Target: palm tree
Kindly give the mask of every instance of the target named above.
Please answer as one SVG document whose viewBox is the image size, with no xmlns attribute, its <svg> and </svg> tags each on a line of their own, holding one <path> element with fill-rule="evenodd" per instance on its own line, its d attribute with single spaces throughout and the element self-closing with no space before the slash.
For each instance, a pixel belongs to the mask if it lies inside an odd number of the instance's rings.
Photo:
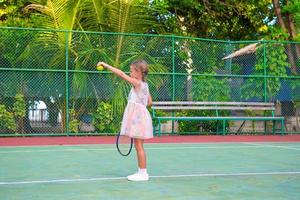
<svg viewBox="0 0 300 200">
<path fill-rule="evenodd" d="M 37 18 L 38 24 L 43 28 L 52 29 L 62 29 L 68 32 L 56 31 L 47 31 L 39 32 L 36 42 L 32 44 L 34 50 L 39 49 L 36 56 L 42 60 L 38 68 L 55 69 L 65 69 L 66 60 L 65 53 L 67 48 L 72 54 L 71 44 L 72 42 L 72 31 L 76 26 L 77 20 L 76 20 L 80 7 L 81 0 L 75 0 L 71 1 L 65 0 L 47 0 L 46 5 L 34 4 L 30 4 L 23 9 L 26 11 L 34 10 L 38 11 Z M 51 97 L 54 97 L 56 92 L 55 88 L 51 87 L 51 85 L 56 85 L 55 80 L 52 75 L 52 78 L 50 77 L 43 82 L 46 87 L 44 88 L 49 88 Z M 65 127 L 65 121 L 66 117 L 65 108 L 67 104 L 66 99 L 65 98 L 62 102 L 56 101 L 57 106 L 59 106 L 63 113 L 63 127 Z M 33 55 L 32 51 L 28 53 L 32 56 Z M 44 102 L 49 103 L 48 99 Z M 77 52 L 73 52 L 74 55 Z"/>
<path fill-rule="evenodd" d="M 69 56 L 68 69 L 94 71 L 96 62 L 102 59 L 123 70 L 128 70 L 129 65 L 134 59 L 144 57 L 152 63 L 159 63 L 160 57 L 151 55 L 153 49 L 153 45 L 162 43 L 155 37 L 150 39 L 146 37 L 130 36 L 121 33 L 144 33 L 156 25 L 155 18 L 151 17 L 151 11 L 148 5 L 148 1 L 132 0 L 118 0 L 114 1 L 102 0 L 47 0 L 46 5 L 32 4 L 28 5 L 25 10 L 34 10 L 38 11 L 37 18 L 43 28 L 64 30 L 66 31 L 44 31 L 40 33 L 35 45 L 41 47 L 38 55 L 44 57 L 43 62 L 47 68 L 64 69 L 66 61 L 65 54 L 67 48 Z M 88 73 L 79 73 L 75 71 L 69 81 L 72 83 L 71 91 L 75 100 L 76 96 L 80 97 L 89 98 L 92 94 L 98 97 L 97 86 L 91 79 Z M 112 80 L 106 82 L 108 88 L 115 88 L 111 95 L 113 107 L 114 115 L 119 115 L 122 111 L 126 102 L 123 97 L 127 95 L 130 86 L 112 76 Z M 160 64 L 150 65 L 150 70 L 166 71 L 162 61 Z M 83 32 L 79 32 L 84 30 L 95 31 L 103 31 L 116 32 L 116 34 L 102 34 Z M 149 82 L 157 84 L 162 83 L 156 76 L 155 81 L 150 77 Z M 62 111 L 68 102 L 63 102 Z M 75 109 L 76 100 L 72 105 Z M 67 114 L 63 112 L 63 117 Z M 118 83 L 118 87 L 114 86 Z"/>
</svg>

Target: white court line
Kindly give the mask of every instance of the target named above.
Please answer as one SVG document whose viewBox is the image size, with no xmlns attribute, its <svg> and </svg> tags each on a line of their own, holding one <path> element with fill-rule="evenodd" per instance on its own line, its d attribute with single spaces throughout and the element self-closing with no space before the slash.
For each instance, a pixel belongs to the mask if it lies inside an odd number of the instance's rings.
<svg viewBox="0 0 300 200">
<path fill-rule="evenodd" d="M 289 147 L 285 146 L 277 145 L 272 145 L 264 143 L 252 143 L 244 142 L 244 144 L 252 145 L 257 146 L 265 147 L 278 148 L 293 150 L 297 150 L 300 151 L 300 148 Z"/>
<path fill-rule="evenodd" d="M 42 148 L 47 147 L 45 148 L 66 147 L 82 147 L 101 146 L 110 146 L 115 145 L 114 143 L 108 144 L 104 144 L 98 143 L 100 144 L 62 144 L 44 145 L 34 145 L 8 146 L 0 146 L 1 149 L 9 149 L 14 148 L 12 149 L 19 148 Z M 216 145 L 214 144 L 220 145 L 224 144 L 228 145 L 229 144 L 240 144 L 243 142 L 216 142 L 218 143 L 210 142 L 181 142 L 165 143 L 149 142 L 145 142 L 144 144 L 145 146 L 160 145 L 168 145 L 172 146 L 181 145 Z"/>
<path fill-rule="evenodd" d="M 256 172 L 250 173 L 252 172 L 240 173 L 220 173 L 210 174 L 206 173 L 200 174 L 194 174 L 168 175 L 164 175 L 150 176 L 151 180 L 153 177 L 154 179 L 165 178 L 173 178 L 202 177 L 221 177 L 242 176 L 254 176 L 275 175 L 300 175 L 300 171 L 290 172 L 292 171 L 288 172 Z M 71 179 L 62 179 L 46 180 L 26 181 L 4 182 L 0 182 L 0 185 L 13 185 L 30 184 L 34 184 L 53 183 L 57 183 L 78 182 L 98 181 L 113 180 L 126 180 L 126 177 L 100 177 L 98 178 L 91 178 Z"/>
<path fill-rule="evenodd" d="M 248 146 L 242 145 L 244 146 L 223 146 L 225 147 L 219 146 L 198 146 L 192 147 L 188 146 L 184 147 L 145 147 L 146 150 L 173 150 L 192 149 L 234 149 L 261 148 L 266 148 L 266 146 L 262 146 L 256 145 L 258 146 L 252 145 Z M 15 150 L 7 151 L 0 151 L 0 155 L 2 153 L 29 153 L 34 152 L 32 153 L 43 152 L 64 152 L 83 151 L 114 151 L 117 149 L 115 148 L 79 148 L 77 149 L 56 149 L 36 150 L 19 150 L 13 151 Z"/>
<path fill-rule="evenodd" d="M 0 146 L 0 149 L 7 149 L 26 148 L 36 148 L 36 149 L 41 148 L 45 148 L 68 147 L 81 147 L 101 146 L 107 146 L 116 145 L 114 144 L 103 144 L 99 143 L 101 144 L 65 144 L 45 145 L 34 145 L 30 146 L 26 145 L 22 146 Z M 246 142 L 186 142 L 164 143 L 148 142 L 144 142 L 145 146 L 154 145 L 168 145 L 172 146 L 181 145 L 218 145 L 227 144 L 225 145 L 232 144 L 243 144 L 248 143 Z M 262 142 L 265 143 L 282 143 L 295 144 L 299 144 L 300 142 L 295 141 L 293 142 L 289 142 L 281 141 L 279 142 L 274 141 L 270 142 Z M 248 142 L 250 144 L 253 142 Z"/>
</svg>

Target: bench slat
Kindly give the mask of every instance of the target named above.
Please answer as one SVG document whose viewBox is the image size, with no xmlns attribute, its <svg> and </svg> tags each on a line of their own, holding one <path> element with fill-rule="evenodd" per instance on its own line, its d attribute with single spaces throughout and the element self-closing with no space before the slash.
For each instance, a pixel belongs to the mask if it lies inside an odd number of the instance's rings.
<svg viewBox="0 0 300 200">
<path fill-rule="evenodd" d="M 157 117 L 157 119 L 164 120 L 217 120 L 221 119 L 232 120 L 282 120 L 285 118 L 283 117 L 262 117 L 264 116 L 258 117 L 249 117 L 245 116 L 239 117 L 231 116 L 233 117 L 228 116 L 230 117 L 190 117 L 186 116 L 188 117 Z"/>
<path fill-rule="evenodd" d="M 240 107 L 226 106 L 222 107 L 218 106 L 211 107 L 203 106 L 152 106 L 152 109 L 159 110 L 275 110 L 275 108 L 273 107 L 244 107 L 246 106 Z"/>
<path fill-rule="evenodd" d="M 275 103 L 270 102 L 266 103 L 262 102 L 202 102 L 196 101 L 198 102 L 188 101 L 167 101 L 161 102 L 157 101 L 153 103 L 152 107 L 153 111 L 153 118 L 158 120 L 158 134 L 161 135 L 161 121 L 166 120 L 179 121 L 183 120 L 184 121 L 191 121 L 195 120 L 204 121 L 215 120 L 222 121 L 223 125 L 222 126 L 222 132 L 224 136 L 226 133 L 226 121 L 244 121 L 248 120 L 257 121 L 273 121 L 273 123 L 280 121 L 281 125 L 281 135 L 284 131 L 284 117 L 274 116 L 275 107 Z M 178 116 L 180 117 L 172 116 L 161 117 L 159 116 L 155 116 L 155 110 L 175 111 L 186 110 L 213 110 L 218 111 L 225 110 L 229 111 L 234 110 L 241 110 L 245 111 L 249 110 L 262 111 L 272 111 L 272 113 L 268 116 L 219 116 L 218 112 L 216 112 L 216 116 Z M 275 126 L 273 126 L 273 133 L 275 133 Z"/>
<path fill-rule="evenodd" d="M 274 106 L 274 103 L 266 102 L 268 103 L 260 102 L 203 102 L 195 101 L 197 102 L 187 101 L 167 101 L 161 102 L 157 101 L 159 102 L 154 102 L 151 104 L 156 105 L 245 105 L 252 106 L 250 105 L 261 106 Z"/>
</svg>

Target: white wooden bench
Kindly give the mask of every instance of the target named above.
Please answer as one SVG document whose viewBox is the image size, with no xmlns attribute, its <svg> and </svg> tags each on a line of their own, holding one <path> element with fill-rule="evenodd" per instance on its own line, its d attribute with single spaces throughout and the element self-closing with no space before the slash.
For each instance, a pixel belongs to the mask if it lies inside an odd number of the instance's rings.
<svg viewBox="0 0 300 200">
<path fill-rule="evenodd" d="M 222 134 L 225 135 L 226 133 L 226 122 L 231 121 L 244 121 L 248 120 L 255 121 L 273 121 L 273 133 L 275 133 L 276 122 L 280 121 L 281 125 L 280 133 L 283 134 L 284 132 L 284 117 L 275 116 L 275 103 L 251 102 L 204 102 L 182 101 L 157 101 L 152 103 L 152 111 L 153 119 L 158 121 L 158 130 L 154 129 L 155 134 L 161 135 L 161 122 L 164 121 L 208 121 L 213 120 L 222 122 Z M 169 112 L 167 111 L 178 112 L 183 110 L 211 110 L 215 111 L 215 116 L 157 116 L 157 111 L 160 111 Z M 246 111 L 270 111 L 271 114 L 262 116 L 222 116 L 220 111 L 239 111 L 237 110 Z"/>
</svg>

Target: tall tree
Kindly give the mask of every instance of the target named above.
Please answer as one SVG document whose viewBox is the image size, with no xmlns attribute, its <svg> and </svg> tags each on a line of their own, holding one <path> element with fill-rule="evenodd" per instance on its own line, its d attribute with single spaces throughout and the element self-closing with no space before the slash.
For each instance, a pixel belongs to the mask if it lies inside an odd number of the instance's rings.
<svg viewBox="0 0 300 200">
<path fill-rule="evenodd" d="M 214 0 L 210 1 L 204 0 L 186 0 L 182 1 L 174 0 L 154 0 L 152 6 L 160 8 L 160 12 L 155 14 L 159 21 L 167 26 L 167 31 L 198 37 L 224 39 L 237 40 L 256 39 L 265 33 L 266 27 L 270 21 L 274 20 L 274 15 L 270 7 L 270 0 L 251 0 L 247 1 L 233 0 Z"/>
<path fill-rule="evenodd" d="M 38 53 L 47 59 L 41 59 L 47 64 L 41 65 L 50 68 L 64 68 L 65 57 L 66 39 L 69 52 L 69 69 L 82 70 L 95 70 L 95 64 L 101 59 L 106 61 L 126 71 L 131 61 L 136 58 L 141 57 L 152 59 L 149 53 L 153 50 L 143 43 L 155 43 L 155 40 L 143 39 L 139 40 L 133 36 L 128 37 L 122 34 L 117 34 L 113 35 L 107 34 L 93 34 L 73 32 L 70 30 L 75 30 L 126 33 L 147 33 L 149 29 L 156 26 L 157 23 L 154 17 L 150 15 L 151 11 L 148 0 L 119 0 L 115 1 L 103 0 L 47 0 L 46 4 L 29 4 L 24 10 L 36 13 L 35 21 L 37 21 L 40 27 L 53 29 L 68 30 L 67 35 L 63 32 L 55 31 L 43 32 L 37 40 L 36 46 L 43 46 Z M 72 73 L 71 84 L 72 92 L 82 98 L 88 97 L 90 91 L 92 87 L 96 96 L 97 94 L 96 87 L 99 87 L 90 78 L 90 74 L 86 73 Z M 107 88 L 113 88 L 112 97 L 113 110 L 116 114 L 120 114 L 126 103 L 124 96 L 126 96 L 129 89 L 128 85 L 119 81 L 113 77 L 107 84 Z M 151 69 L 159 71 L 163 68 L 158 64 L 157 67 Z M 150 78 L 149 82 L 155 83 Z M 118 87 L 114 86 L 118 83 Z"/>
<path fill-rule="evenodd" d="M 277 22 L 282 32 L 287 35 L 286 39 L 291 40 L 300 40 L 300 31 L 299 33 L 300 27 L 300 1 L 298 0 L 291 1 L 287 0 L 272 0 L 272 1 L 277 18 Z M 300 45 L 294 44 L 296 45 L 287 45 L 287 51 L 289 62 L 291 63 L 292 69 L 293 72 L 297 72 L 297 62 L 299 62 L 300 58 Z"/>
<path fill-rule="evenodd" d="M 287 0 L 279 1 L 281 0 L 272 0 L 272 1 L 277 18 L 277 21 L 282 30 L 289 34 L 289 39 L 291 40 L 295 40 L 300 39 L 299 31 L 300 29 L 300 2 L 299 0 L 295 0 L 291 1 Z"/>
</svg>

